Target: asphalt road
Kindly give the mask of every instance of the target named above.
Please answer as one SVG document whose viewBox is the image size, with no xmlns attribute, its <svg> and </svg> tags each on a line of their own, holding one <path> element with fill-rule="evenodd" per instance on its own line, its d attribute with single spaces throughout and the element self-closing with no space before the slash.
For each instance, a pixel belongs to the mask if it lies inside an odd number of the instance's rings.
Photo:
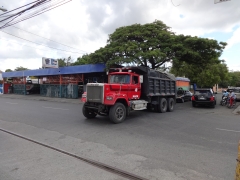
<svg viewBox="0 0 240 180">
<path fill-rule="evenodd" d="M 2 128 L 65 150 L 91 159 L 105 163 L 150 179 L 193 179 L 197 180 L 208 179 L 234 179 L 238 146 L 240 138 L 240 119 L 239 115 L 233 115 L 231 109 L 217 105 L 215 109 L 204 107 L 192 108 L 191 102 L 177 103 L 174 112 L 160 114 L 158 113 L 143 111 L 133 112 L 123 124 L 112 124 L 107 117 L 99 117 L 89 120 L 85 119 L 81 112 L 82 104 L 76 104 L 16 99 L 0 98 L 0 128 Z M 0 155 L 0 165 L 5 166 L 1 162 L 1 152 Z"/>
</svg>

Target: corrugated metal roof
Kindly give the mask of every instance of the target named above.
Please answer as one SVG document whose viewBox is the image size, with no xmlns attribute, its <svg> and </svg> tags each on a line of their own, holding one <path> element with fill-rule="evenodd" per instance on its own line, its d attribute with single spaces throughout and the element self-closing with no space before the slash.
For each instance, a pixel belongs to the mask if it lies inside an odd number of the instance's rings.
<svg viewBox="0 0 240 180">
<path fill-rule="evenodd" d="M 47 76 L 65 74 L 78 74 L 87 73 L 100 72 L 104 72 L 105 70 L 105 64 L 90 64 L 86 65 L 72 66 L 67 67 L 53 68 L 42 69 L 32 70 L 21 71 L 7 72 L 2 73 L 3 78 L 21 77 L 24 76 Z"/>
<path fill-rule="evenodd" d="M 183 81 L 190 82 L 190 79 L 183 77 L 176 77 L 176 81 Z"/>
</svg>

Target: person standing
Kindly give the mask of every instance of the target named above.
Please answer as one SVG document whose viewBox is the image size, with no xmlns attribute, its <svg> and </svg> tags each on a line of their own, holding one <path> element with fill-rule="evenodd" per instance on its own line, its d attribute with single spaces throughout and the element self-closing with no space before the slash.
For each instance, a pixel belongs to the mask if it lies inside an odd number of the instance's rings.
<svg viewBox="0 0 240 180">
<path fill-rule="evenodd" d="M 230 94 L 230 107 L 232 107 L 234 101 L 236 96 L 235 95 L 235 94 L 231 89 Z"/>
</svg>

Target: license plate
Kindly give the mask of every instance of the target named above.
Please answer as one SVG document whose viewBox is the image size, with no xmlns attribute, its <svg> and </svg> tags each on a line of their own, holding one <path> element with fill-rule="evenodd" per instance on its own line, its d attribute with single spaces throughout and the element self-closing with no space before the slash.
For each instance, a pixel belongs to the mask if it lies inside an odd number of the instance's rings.
<svg viewBox="0 0 240 180">
<path fill-rule="evenodd" d="M 205 100 L 205 98 L 203 97 L 198 98 L 201 100 Z"/>
</svg>

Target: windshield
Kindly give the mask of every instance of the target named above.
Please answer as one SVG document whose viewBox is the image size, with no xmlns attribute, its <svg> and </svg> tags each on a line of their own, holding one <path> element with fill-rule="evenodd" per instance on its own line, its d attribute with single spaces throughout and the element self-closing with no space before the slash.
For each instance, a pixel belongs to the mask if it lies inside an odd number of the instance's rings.
<svg viewBox="0 0 240 180">
<path fill-rule="evenodd" d="M 110 78 L 110 83 L 125 84 L 129 84 L 130 82 L 130 75 L 111 75 Z"/>
<path fill-rule="evenodd" d="M 197 90 L 199 91 L 195 91 L 195 95 L 204 95 L 211 96 L 211 92 L 208 90 Z"/>
</svg>

